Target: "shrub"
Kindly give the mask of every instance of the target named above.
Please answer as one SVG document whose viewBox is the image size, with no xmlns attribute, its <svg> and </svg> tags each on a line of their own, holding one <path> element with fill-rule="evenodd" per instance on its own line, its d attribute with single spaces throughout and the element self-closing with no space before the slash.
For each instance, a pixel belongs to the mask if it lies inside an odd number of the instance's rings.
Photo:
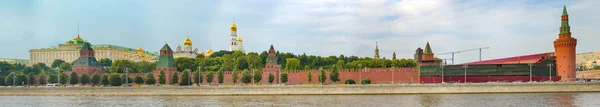
<svg viewBox="0 0 600 107">
<path fill-rule="evenodd" d="M 235 85 L 237 82 L 239 77 L 238 76 L 238 71 L 234 71 L 236 70 L 232 71 L 232 81 Z"/>
<path fill-rule="evenodd" d="M 147 77 L 146 75 L 144 82 L 145 80 L 145 84 L 152 85 L 156 84 L 156 81 L 154 76 L 152 72 L 151 72 L 149 73 L 148 73 Z"/>
<path fill-rule="evenodd" d="M 193 78 L 194 76 L 193 82 L 194 80 L 194 83 L 198 84 L 202 83 L 203 79 L 203 75 L 202 77 L 201 72 L 197 71 L 195 71 L 194 74 Z"/>
<path fill-rule="evenodd" d="M 102 75 L 101 78 L 101 84 L 107 86 L 105 85 L 110 85 L 110 82 L 107 75 Z"/>
<path fill-rule="evenodd" d="M 338 70 L 337 67 L 333 66 L 332 65 L 330 72 L 330 80 L 334 83 L 338 81 L 340 81 L 339 76 Z"/>
<path fill-rule="evenodd" d="M 178 73 L 177 72 L 173 72 L 173 74 L 171 76 L 171 83 L 169 84 L 173 85 L 177 84 L 179 79 L 178 77 Z"/>
<path fill-rule="evenodd" d="M 372 81 L 368 78 L 366 79 L 361 80 L 361 84 L 370 84 L 371 82 Z"/>
<path fill-rule="evenodd" d="M 251 82 L 252 81 L 252 77 L 249 71 L 244 71 L 242 74 L 241 82 L 247 84 Z"/>
<path fill-rule="evenodd" d="M 76 72 L 71 72 L 71 74 L 69 76 L 70 79 L 69 80 L 70 84 L 73 85 L 78 84 L 79 80 L 79 78 Z"/>
<path fill-rule="evenodd" d="M 253 76 L 254 80 L 254 83 L 260 83 L 260 82 L 262 79 L 262 72 L 257 70 L 255 71 L 254 72 L 254 76 L 253 74 L 254 78 Z"/>
<path fill-rule="evenodd" d="M 142 83 L 143 85 L 144 81 L 144 80 L 141 76 L 137 75 L 133 78 L 134 80 L 133 81 L 137 84 L 139 85 L 137 86 L 141 86 Z"/>
<path fill-rule="evenodd" d="M 268 76 L 268 81 L 271 85 L 274 81 L 274 75 L 271 73 L 269 73 Z"/>
<path fill-rule="evenodd" d="M 95 85 L 99 85 L 101 80 L 101 76 L 99 74 L 95 73 L 93 74 L 92 75 L 92 76 L 90 80 L 90 85 L 94 86 Z"/>
<path fill-rule="evenodd" d="M 122 81 L 122 75 L 116 73 L 112 73 L 111 75 L 110 73 L 109 79 L 108 79 L 110 83 L 111 86 L 121 86 L 123 84 Z"/>
<path fill-rule="evenodd" d="M 211 84 L 214 78 L 214 74 L 211 70 L 210 72 L 206 74 L 206 82 L 210 84 Z"/>
<path fill-rule="evenodd" d="M 218 73 L 217 78 L 218 76 L 218 83 L 221 84 L 224 82 L 224 75 L 222 70 L 220 70 L 216 73 Z"/>
<path fill-rule="evenodd" d="M 312 81 L 312 76 L 311 72 L 307 72 L 306 75 L 308 84 L 309 83 Z"/>
<path fill-rule="evenodd" d="M 327 77 L 326 78 L 326 74 L 324 70 L 320 70 L 320 74 L 318 76 L 319 81 L 321 84 L 325 82 Z"/>
<path fill-rule="evenodd" d="M 349 79 L 347 79 L 343 82 L 346 84 L 356 84 L 355 80 Z"/>
<path fill-rule="evenodd" d="M 81 85 L 85 85 L 89 83 L 90 83 L 90 78 L 87 74 L 83 74 L 80 76 L 80 80 L 79 80 L 81 84 Z"/>
<path fill-rule="evenodd" d="M 181 82 L 180 80 L 179 85 L 188 85 L 192 84 L 190 78 L 189 71 L 187 70 L 185 71 L 183 71 L 181 75 Z"/>
<path fill-rule="evenodd" d="M 159 79 L 157 80 L 159 80 L 159 84 L 166 84 L 166 75 L 164 71 L 162 70 L 161 70 L 159 75 Z"/>
<path fill-rule="evenodd" d="M 282 73 L 281 76 L 281 82 L 285 84 L 288 80 L 288 74 L 286 73 Z"/>
</svg>

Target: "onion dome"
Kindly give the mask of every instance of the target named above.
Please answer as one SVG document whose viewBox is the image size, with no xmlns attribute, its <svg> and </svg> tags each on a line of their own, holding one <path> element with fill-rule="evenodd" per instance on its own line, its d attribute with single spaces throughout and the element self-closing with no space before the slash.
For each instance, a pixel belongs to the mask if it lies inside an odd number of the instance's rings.
<svg viewBox="0 0 600 107">
<path fill-rule="evenodd" d="M 237 26 L 235 25 L 235 21 L 233 19 L 231 26 L 230 27 L 231 31 L 237 31 Z"/>
<path fill-rule="evenodd" d="M 137 49 L 138 51 L 139 52 L 144 52 L 143 48 L 141 46 Z"/>
<path fill-rule="evenodd" d="M 184 46 L 191 46 L 192 45 L 192 41 L 188 38 L 190 37 L 188 35 L 184 42 Z"/>
<path fill-rule="evenodd" d="M 238 36 L 237 41 L 242 42 L 243 42 L 242 38 L 240 36 L 239 38 Z"/>
</svg>

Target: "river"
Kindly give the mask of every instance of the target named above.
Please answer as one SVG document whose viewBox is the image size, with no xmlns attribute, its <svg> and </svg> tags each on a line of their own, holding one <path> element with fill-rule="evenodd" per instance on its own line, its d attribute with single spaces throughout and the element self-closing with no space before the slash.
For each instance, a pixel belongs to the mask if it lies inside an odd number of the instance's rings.
<svg viewBox="0 0 600 107">
<path fill-rule="evenodd" d="M 0 96 L 0 102 L 1 106 L 27 107 L 32 106 L 57 107 L 84 106 L 108 106 L 127 107 L 180 106 L 277 106 L 299 106 L 308 107 L 323 106 L 330 107 L 334 106 L 349 107 L 418 107 L 423 106 L 434 107 L 439 106 L 462 107 L 489 107 L 493 106 L 530 107 L 569 107 L 573 106 L 592 107 L 596 107 L 600 106 L 600 93 L 505 93 L 500 94 L 416 94 L 394 95 L 298 95 L 288 96 L 284 95 L 272 96 Z"/>
</svg>

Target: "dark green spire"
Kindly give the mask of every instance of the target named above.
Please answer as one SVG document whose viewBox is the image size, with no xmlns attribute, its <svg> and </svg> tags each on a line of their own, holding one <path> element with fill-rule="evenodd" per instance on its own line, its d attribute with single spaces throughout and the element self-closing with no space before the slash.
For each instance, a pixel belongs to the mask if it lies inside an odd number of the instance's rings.
<svg viewBox="0 0 600 107">
<path fill-rule="evenodd" d="M 166 44 L 160 49 L 163 50 L 172 51 L 168 44 Z"/>
<path fill-rule="evenodd" d="M 95 51 L 91 48 L 91 44 L 88 42 L 84 42 L 82 48 L 79 50 L 88 50 Z"/>
<path fill-rule="evenodd" d="M 270 46 L 270 50 L 274 50 L 274 48 L 272 44 Z"/>
<path fill-rule="evenodd" d="M 376 42 L 376 49 L 374 50 L 379 51 L 378 46 L 378 42 Z"/>
<path fill-rule="evenodd" d="M 432 49 L 430 47 L 429 42 L 427 42 L 425 49 L 423 54 L 433 54 Z"/>
<path fill-rule="evenodd" d="M 569 15 L 567 13 L 566 6 L 566 4 L 563 8 L 563 14 L 561 15 Z"/>
</svg>

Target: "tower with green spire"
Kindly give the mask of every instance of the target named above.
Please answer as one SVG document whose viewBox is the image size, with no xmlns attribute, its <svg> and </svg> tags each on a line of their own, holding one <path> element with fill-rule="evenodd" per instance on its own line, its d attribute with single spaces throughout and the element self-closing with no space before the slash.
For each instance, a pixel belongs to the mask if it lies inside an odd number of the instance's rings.
<svg viewBox="0 0 600 107">
<path fill-rule="evenodd" d="M 440 59 L 436 58 L 435 57 L 430 45 L 428 41 L 425 47 L 424 51 L 421 57 L 422 58 L 420 64 L 422 66 L 433 65 L 437 66 L 441 64 L 442 61 Z"/>
<path fill-rule="evenodd" d="M 91 48 L 91 44 L 88 42 L 84 42 L 82 48 L 80 49 L 80 53 L 79 57 L 73 64 L 72 68 L 71 68 L 73 72 L 75 72 L 78 74 L 85 74 L 90 75 L 97 72 L 101 74 L 103 73 L 101 65 L 100 65 L 95 57 L 95 51 Z"/>
<path fill-rule="evenodd" d="M 161 48 L 159 57 L 158 58 L 157 65 L 155 70 L 153 73 L 155 77 L 156 78 L 160 78 L 157 76 L 159 76 L 161 71 L 165 72 L 166 82 L 168 84 L 170 84 L 171 79 L 171 75 L 175 72 L 177 72 L 177 69 L 174 62 L 173 52 L 169 45 L 165 43 L 165 45 Z"/>
<path fill-rule="evenodd" d="M 566 7 L 564 5 L 563 10 L 561 17 L 561 22 L 560 31 L 558 35 L 560 37 L 554 41 L 554 46 L 555 50 L 554 54 L 556 58 L 556 62 L 557 76 L 561 76 L 561 81 L 575 81 L 576 75 L 575 73 L 576 69 L 575 61 L 576 55 L 576 51 L 577 39 L 573 38 L 571 34 L 568 15 Z"/>
</svg>

